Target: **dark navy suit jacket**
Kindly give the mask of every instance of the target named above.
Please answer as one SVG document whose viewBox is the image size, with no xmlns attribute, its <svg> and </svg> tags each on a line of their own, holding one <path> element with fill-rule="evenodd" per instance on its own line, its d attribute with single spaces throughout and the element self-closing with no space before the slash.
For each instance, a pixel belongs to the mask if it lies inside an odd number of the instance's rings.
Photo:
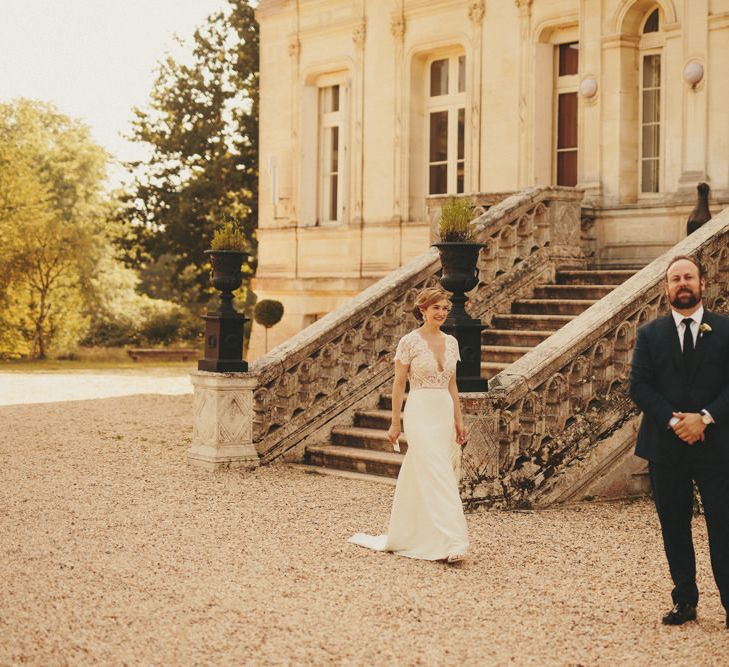
<svg viewBox="0 0 729 667">
<path fill-rule="evenodd" d="M 691 369 L 685 369 L 676 325 L 671 315 L 657 319 L 639 328 L 633 355 L 630 379 L 630 396 L 643 413 L 635 454 L 654 463 L 679 464 L 690 448 L 692 455 L 707 461 L 718 460 L 729 461 L 729 318 L 704 310 L 703 322 L 711 327 L 711 331 L 698 335 Z M 704 441 L 691 445 L 682 441 L 668 426 L 673 412 L 698 412 L 702 409 L 707 409 L 716 423 L 707 427 Z"/>
</svg>

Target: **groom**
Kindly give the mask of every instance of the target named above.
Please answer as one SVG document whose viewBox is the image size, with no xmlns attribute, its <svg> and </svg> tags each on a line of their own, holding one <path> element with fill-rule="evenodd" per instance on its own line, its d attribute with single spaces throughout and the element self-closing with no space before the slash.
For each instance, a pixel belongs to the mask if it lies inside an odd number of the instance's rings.
<svg viewBox="0 0 729 667">
<path fill-rule="evenodd" d="M 699 595 L 696 580 L 695 559 L 691 528 L 693 502 L 692 481 L 696 482 L 704 505 L 713 573 L 727 617 L 725 623 L 729 629 L 729 318 L 704 310 L 702 303 L 705 281 L 700 264 L 690 257 L 680 256 L 671 260 L 666 271 L 666 293 L 671 306 L 671 313 L 639 328 L 632 361 L 629 394 L 643 413 L 635 455 L 648 460 L 651 484 L 674 588 L 672 592 L 674 607 L 662 618 L 665 625 L 679 625 L 695 619 Z"/>
</svg>

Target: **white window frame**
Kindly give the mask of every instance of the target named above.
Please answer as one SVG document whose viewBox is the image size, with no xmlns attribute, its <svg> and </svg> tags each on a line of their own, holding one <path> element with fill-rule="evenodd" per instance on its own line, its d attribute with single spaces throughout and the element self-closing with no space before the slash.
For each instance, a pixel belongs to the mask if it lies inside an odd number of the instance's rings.
<svg viewBox="0 0 729 667">
<path fill-rule="evenodd" d="M 426 196 L 465 194 L 468 181 L 468 171 L 469 124 L 467 99 L 468 87 L 468 60 L 463 50 L 450 50 L 446 52 L 440 52 L 429 57 L 425 64 L 424 88 L 425 134 L 424 146 L 426 147 L 425 158 L 425 190 Z M 448 114 L 447 161 L 447 193 L 430 193 L 430 136 L 431 114 L 444 111 Z M 432 97 L 430 93 L 431 75 L 431 67 L 433 63 L 442 60 L 448 60 L 448 94 Z M 458 148 L 458 112 L 461 108 L 464 112 L 464 157 L 459 161 L 457 154 Z M 458 91 L 459 77 L 459 60 L 462 56 L 465 60 L 464 92 Z M 463 162 L 463 189 L 461 193 L 457 193 L 457 182 L 458 162 Z"/>
<path fill-rule="evenodd" d="M 326 75 L 318 78 L 317 82 L 318 134 L 317 177 L 317 207 L 316 224 L 320 226 L 337 226 L 345 223 L 348 209 L 347 202 L 347 183 L 348 179 L 347 166 L 348 145 L 347 114 L 349 89 L 345 77 L 338 75 Z M 332 218 L 330 209 L 332 168 L 330 164 L 332 128 L 337 128 L 338 141 L 337 158 L 337 169 L 336 216 Z M 339 105 L 336 111 L 325 110 L 327 94 L 334 86 L 339 86 Z"/>
<path fill-rule="evenodd" d="M 640 40 L 638 52 L 639 63 L 638 70 L 638 148 L 638 198 L 643 199 L 660 198 L 665 192 L 664 175 L 665 160 L 664 155 L 665 120 L 666 74 L 666 59 L 664 54 L 665 36 L 663 32 L 663 16 L 659 9 L 659 32 L 643 33 L 644 26 L 650 16 L 656 8 L 647 11 L 641 26 Z M 658 125 L 659 129 L 658 150 L 658 178 L 657 191 L 643 192 L 643 106 L 644 56 L 658 55 L 660 59 L 659 103 L 658 112 L 659 116 Z"/>
<path fill-rule="evenodd" d="M 576 39 L 568 39 L 554 44 L 553 49 L 553 70 L 554 74 L 553 93 L 553 111 L 552 116 L 553 120 L 552 137 L 552 184 L 556 185 L 558 177 L 558 151 L 575 150 L 575 149 L 558 149 L 559 129 L 559 95 L 567 93 L 578 93 L 581 61 L 581 55 L 579 51 L 580 42 Z M 578 74 L 559 76 L 559 52 L 562 44 L 578 43 Z M 581 107 L 579 93 L 577 99 L 577 121 L 578 127 L 576 152 L 577 152 L 577 185 L 579 185 L 580 165 L 581 156 L 580 151 L 579 132 Z"/>
</svg>

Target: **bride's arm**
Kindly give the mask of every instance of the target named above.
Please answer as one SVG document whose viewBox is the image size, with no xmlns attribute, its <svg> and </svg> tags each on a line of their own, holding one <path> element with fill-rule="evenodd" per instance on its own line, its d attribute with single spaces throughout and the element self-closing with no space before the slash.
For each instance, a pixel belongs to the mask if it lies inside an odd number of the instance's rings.
<svg viewBox="0 0 729 667">
<path fill-rule="evenodd" d="M 407 377 L 409 366 L 402 364 L 399 360 L 395 360 L 395 373 L 392 391 L 392 419 L 388 434 L 388 438 L 392 444 L 397 440 L 401 432 L 401 411 Z"/>
<path fill-rule="evenodd" d="M 462 416 L 459 396 L 456 381 L 456 376 L 454 372 L 450 379 L 448 388 L 452 398 L 454 409 L 454 420 L 457 437 L 457 443 L 461 445 L 465 445 L 467 440 L 467 433 L 464 425 Z"/>
</svg>

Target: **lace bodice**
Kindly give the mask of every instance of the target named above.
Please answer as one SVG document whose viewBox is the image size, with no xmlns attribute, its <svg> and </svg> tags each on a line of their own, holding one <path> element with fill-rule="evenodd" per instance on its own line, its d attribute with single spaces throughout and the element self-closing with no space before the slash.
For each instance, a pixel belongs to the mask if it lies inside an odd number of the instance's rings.
<svg viewBox="0 0 729 667">
<path fill-rule="evenodd" d="M 445 356 L 443 369 L 439 370 L 436 358 L 428 344 L 419 332 L 415 330 L 402 337 L 398 343 L 394 359 L 409 367 L 408 376 L 411 390 L 423 388 L 447 388 L 451 377 L 455 373 L 456 365 L 460 358 L 457 340 L 452 336 L 445 334 Z"/>
</svg>

